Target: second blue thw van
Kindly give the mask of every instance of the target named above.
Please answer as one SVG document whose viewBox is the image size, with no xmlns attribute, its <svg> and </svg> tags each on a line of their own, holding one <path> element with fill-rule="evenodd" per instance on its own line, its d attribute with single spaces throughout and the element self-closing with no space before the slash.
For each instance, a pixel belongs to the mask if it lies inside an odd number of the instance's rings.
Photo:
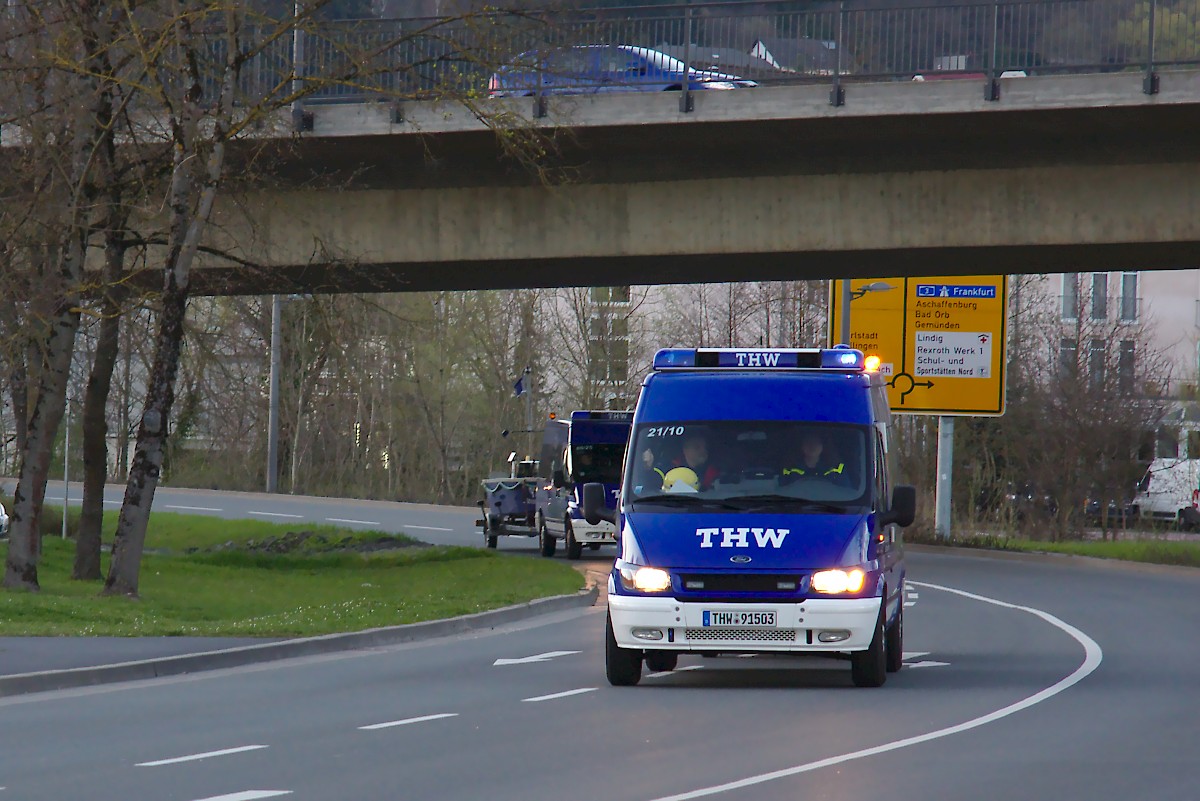
<svg viewBox="0 0 1200 801">
<path fill-rule="evenodd" d="M 905 565 L 899 528 L 911 524 L 915 511 L 915 488 L 893 485 L 891 418 L 882 377 L 865 369 L 862 352 L 840 347 L 808 350 L 660 350 L 643 385 L 634 416 L 618 511 L 605 511 L 602 485 L 584 487 L 584 513 L 591 520 L 611 518 L 620 530 L 620 551 L 609 579 L 605 670 L 612 685 L 637 684 L 644 663 L 653 671 L 673 670 L 681 653 L 818 653 L 849 658 L 853 683 L 877 687 L 902 666 Z"/>
</svg>

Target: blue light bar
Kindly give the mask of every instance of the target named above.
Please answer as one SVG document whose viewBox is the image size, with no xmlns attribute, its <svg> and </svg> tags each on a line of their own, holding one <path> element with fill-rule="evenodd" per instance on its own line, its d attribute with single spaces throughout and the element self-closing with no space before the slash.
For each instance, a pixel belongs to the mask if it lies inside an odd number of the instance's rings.
<svg viewBox="0 0 1200 801">
<path fill-rule="evenodd" d="M 842 346 L 829 349 L 822 349 L 821 354 L 821 367 L 828 369 L 861 370 L 864 366 L 864 356 L 861 351 Z"/>
<path fill-rule="evenodd" d="M 677 368 L 695 367 L 695 349 L 662 349 L 657 352 L 652 365 L 655 370 Z"/>
<path fill-rule="evenodd" d="M 850 371 L 861 371 L 865 365 L 862 351 L 841 346 L 830 349 L 664 349 L 656 354 L 653 364 L 654 370 L 687 369 L 812 369 L 832 369 Z"/>
</svg>

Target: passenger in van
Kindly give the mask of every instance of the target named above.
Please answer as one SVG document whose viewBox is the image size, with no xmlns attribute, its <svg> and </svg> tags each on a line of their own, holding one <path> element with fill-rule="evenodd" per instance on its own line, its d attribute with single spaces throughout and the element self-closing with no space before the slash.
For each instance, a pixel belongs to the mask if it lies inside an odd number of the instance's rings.
<svg viewBox="0 0 1200 801">
<path fill-rule="evenodd" d="M 782 474 L 785 480 L 808 477 L 819 477 L 836 480 L 845 476 L 845 464 L 831 455 L 826 445 L 824 436 L 818 430 L 808 429 L 800 440 L 800 459 L 793 467 L 784 467 Z"/>
<path fill-rule="evenodd" d="M 676 467 L 686 467 L 694 471 L 700 482 L 699 490 L 708 490 L 720 475 L 720 470 L 709 458 L 707 435 L 702 432 L 694 431 L 686 434 L 683 441 L 681 456 L 661 466 L 656 465 L 658 458 L 650 447 L 642 452 L 642 465 L 652 470 L 661 478 L 665 478 L 667 472 Z"/>
</svg>

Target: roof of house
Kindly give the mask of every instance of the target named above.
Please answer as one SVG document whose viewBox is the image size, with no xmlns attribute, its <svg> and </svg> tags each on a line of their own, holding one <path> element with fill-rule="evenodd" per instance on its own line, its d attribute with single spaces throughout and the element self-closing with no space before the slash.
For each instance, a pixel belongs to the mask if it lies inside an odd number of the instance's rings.
<svg viewBox="0 0 1200 801">
<path fill-rule="evenodd" d="M 822 74 L 833 71 L 838 65 L 837 42 L 805 38 L 795 39 L 772 37 L 760 37 L 749 51 L 750 55 L 763 59 L 778 69 L 807 73 L 815 73 Z M 842 52 L 841 71 L 849 71 L 850 60 L 845 52 Z"/>
</svg>

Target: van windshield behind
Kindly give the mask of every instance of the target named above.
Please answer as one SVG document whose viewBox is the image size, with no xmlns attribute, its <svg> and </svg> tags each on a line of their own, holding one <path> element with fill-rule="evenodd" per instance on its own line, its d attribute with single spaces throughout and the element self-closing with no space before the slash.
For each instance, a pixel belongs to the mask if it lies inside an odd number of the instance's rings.
<svg viewBox="0 0 1200 801">
<path fill-rule="evenodd" d="M 619 484 L 625 451 L 625 444 L 591 444 L 587 445 L 572 445 L 570 451 L 571 462 L 570 469 L 570 480 L 577 484 L 596 482 L 608 484 Z"/>
<path fill-rule="evenodd" d="M 783 511 L 810 504 L 814 510 L 836 512 L 869 505 L 874 446 L 867 427 L 862 426 L 784 421 L 740 421 L 721 420 L 644 424 L 635 428 L 623 498 L 628 502 L 662 505 L 661 511 L 685 511 L 701 502 L 729 510 L 766 509 Z"/>
</svg>

